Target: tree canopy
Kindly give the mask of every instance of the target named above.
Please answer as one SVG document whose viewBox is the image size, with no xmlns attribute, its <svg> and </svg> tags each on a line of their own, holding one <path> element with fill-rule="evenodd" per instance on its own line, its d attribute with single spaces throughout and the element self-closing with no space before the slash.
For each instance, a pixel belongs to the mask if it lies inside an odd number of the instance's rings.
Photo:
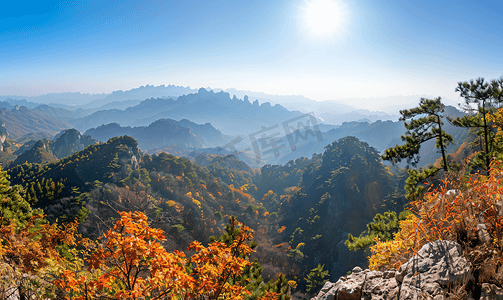
<svg viewBox="0 0 503 300">
<path fill-rule="evenodd" d="M 419 162 L 419 155 L 420 145 L 425 142 L 432 139 L 436 139 L 436 147 L 440 149 L 443 161 L 443 167 L 447 172 L 448 168 L 446 157 L 446 152 L 445 148 L 448 144 L 453 142 L 453 137 L 442 130 L 443 120 L 445 109 L 445 105 L 441 103 L 441 97 L 433 99 L 421 98 L 418 107 L 400 111 L 401 116 L 399 120 L 403 121 L 407 130 L 405 134 L 400 137 L 405 144 L 386 149 L 382 158 L 396 164 L 404 159 L 410 164 L 414 166 Z"/>
<path fill-rule="evenodd" d="M 472 112 L 472 114 L 454 119 L 450 119 L 451 123 L 456 126 L 475 129 L 480 138 L 480 143 L 481 151 L 474 157 L 473 162 L 477 166 L 481 167 L 487 171 L 489 168 L 490 161 L 494 153 L 494 134 L 491 130 L 490 118 L 489 117 L 503 101 L 503 77 L 489 82 L 482 78 L 458 83 L 456 90 L 465 100 L 463 107 L 464 111 Z"/>
</svg>

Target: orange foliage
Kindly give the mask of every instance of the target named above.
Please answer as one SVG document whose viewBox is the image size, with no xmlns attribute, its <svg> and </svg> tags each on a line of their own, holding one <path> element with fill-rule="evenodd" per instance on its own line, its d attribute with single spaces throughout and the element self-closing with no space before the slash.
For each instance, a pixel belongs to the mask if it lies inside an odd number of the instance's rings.
<svg viewBox="0 0 503 300">
<path fill-rule="evenodd" d="M 497 254 L 503 252 L 503 216 L 501 208 L 501 196 L 503 192 L 503 166 L 497 161 L 492 162 L 489 177 L 477 174 L 459 181 L 447 180 L 438 188 L 425 194 L 422 199 L 412 202 L 412 211 L 415 216 L 411 216 L 406 220 L 400 222 L 400 231 L 395 235 L 394 240 L 386 242 L 378 241 L 371 249 L 370 266 L 374 269 L 382 269 L 398 265 L 409 258 L 428 242 L 436 240 L 452 240 L 468 244 L 477 239 L 477 231 L 476 226 L 481 223 L 485 224 L 491 239 L 491 245 Z M 499 256 L 498 261 L 503 265 L 503 256 Z"/>
<path fill-rule="evenodd" d="M 242 299 L 251 293 L 235 279 L 251 264 L 246 258 L 253 252 L 247 242 L 253 238 L 251 229 L 238 222 L 241 231 L 230 246 L 216 241 L 205 247 L 197 241 L 192 242 L 187 249 L 197 252 L 188 259 L 183 252 L 168 253 L 160 243 L 164 238 L 162 230 L 149 227 L 146 216 L 140 212 L 129 213 L 121 212 L 121 219 L 105 234 L 103 243 L 97 243 L 96 248 L 88 260 L 89 266 L 87 270 L 78 269 L 74 270 L 66 269 L 61 272 L 61 278 L 54 283 L 67 292 L 66 299 L 146 299 L 183 299 L 187 298 L 224 299 Z M 277 294 L 267 293 L 262 299 L 270 299 Z"/>
<path fill-rule="evenodd" d="M 88 272 L 96 270 L 91 279 L 85 272 L 76 272 L 69 270 L 63 271 L 61 280 L 55 281 L 58 286 L 65 289 L 69 294 L 68 299 L 108 298 L 123 299 L 136 299 L 148 296 L 158 299 L 172 293 L 181 293 L 188 288 L 193 278 L 185 274 L 184 253 L 167 253 L 158 241 L 163 240 L 164 236 L 162 230 L 150 228 L 147 222 L 147 217 L 141 212 L 130 213 L 121 212 L 121 220 L 116 222 L 115 226 L 107 232 L 104 237 L 106 241 L 97 245 L 97 248 L 88 260 L 89 265 Z"/>
<path fill-rule="evenodd" d="M 76 245 L 76 241 L 77 223 L 69 223 L 63 226 L 56 224 L 49 225 L 45 223 L 36 229 L 35 219 L 42 216 L 38 216 L 30 219 L 26 227 L 20 230 L 16 226 L 14 222 L 9 225 L 0 227 L 0 258 L 7 261 L 11 266 L 14 265 L 20 268 L 25 272 L 32 272 L 43 267 L 47 266 L 48 262 L 61 261 L 63 260 L 55 248 L 63 243 L 71 246 Z"/>
<path fill-rule="evenodd" d="M 369 269 L 374 270 L 387 269 L 399 266 L 408 260 L 414 248 L 414 244 L 417 243 L 418 238 L 420 242 L 418 244 L 424 244 L 424 241 L 421 241 L 421 237 L 416 235 L 421 233 L 415 229 L 415 224 L 419 223 L 419 219 L 413 215 L 409 215 L 406 220 L 400 221 L 400 231 L 394 234 L 394 240 L 382 241 L 376 236 L 376 244 L 370 247 L 372 255 L 369 259 Z M 412 234 L 415 238 L 410 238 Z"/>
<path fill-rule="evenodd" d="M 19 229 L 14 222 L 8 225 L 0 226 L 0 297 L 10 295 L 16 289 L 22 299 L 38 299 L 51 297 L 55 287 L 49 283 L 54 279 L 53 273 L 56 273 L 68 263 L 60 254 L 56 248 L 63 245 L 76 246 L 77 233 L 77 223 L 71 223 L 61 226 L 57 224 L 47 225 L 49 224 L 36 225 L 36 220 L 43 216 L 38 216 L 30 219 L 25 228 Z"/>
<path fill-rule="evenodd" d="M 242 299 L 245 294 L 251 294 L 243 286 L 229 284 L 228 279 L 234 279 L 239 276 L 245 267 L 252 265 L 249 261 L 240 257 L 251 255 L 253 251 L 246 242 L 252 238 L 251 231 L 247 226 L 241 226 L 242 229 L 238 236 L 230 246 L 220 242 L 216 241 L 211 244 L 206 248 L 196 241 L 192 242 L 188 249 L 198 252 L 192 256 L 189 261 L 195 265 L 192 275 L 196 278 L 198 278 L 198 282 L 194 286 L 193 290 L 195 294 L 206 296 L 210 299 L 217 299 L 220 297 L 223 299 Z"/>
</svg>

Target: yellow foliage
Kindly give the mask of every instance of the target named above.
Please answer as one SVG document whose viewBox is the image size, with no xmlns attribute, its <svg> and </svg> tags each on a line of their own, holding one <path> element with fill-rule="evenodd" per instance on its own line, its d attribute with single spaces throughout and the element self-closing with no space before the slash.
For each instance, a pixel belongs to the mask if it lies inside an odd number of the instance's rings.
<svg viewBox="0 0 503 300">
<path fill-rule="evenodd" d="M 376 244 L 370 247 L 372 255 L 369 258 L 369 268 L 372 270 L 379 270 L 388 269 L 393 267 L 397 267 L 408 259 L 413 250 L 415 240 L 410 236 L 416 234 L 416 229 L 415 225 L 420 221 L 415 215 L 409 215 L 406 220 L 400 221 L 400 229 L 398 233 L 394 234 L 394 239 L 389 241 L 380 241 L 378 237 L 376 237 Z"/>
<path fill-rule="evenodd" d="M 394 235 L 394 240 L 383 242 L 377 239 L 375 245 L 371 247 L 372 255 L 369 259 L 369 269 L 379 270 L 398 266 L 406 261 L 426 243 L 436 240 L 456 240 L 460 238 L 468 239 L 467 242 L 477 242 L 477 232 L 476 225 L 482 220 L 487 227 L 487 231 L 493 241 L 493 253 L 503 253 L 503 244 L 498 242 L 503 234 L 503 216 L 500 212 L 501 195 L 503 194 L 503 165 L 495 159 L 491 164 L 490 175 L 486 176 L 475 174 L 468 177 L 453 180 L 448 178 L 436 189 L 427 193 L 420 199 L 411 203 L 411 210 L 414 214 L 409 216 L 406 220 L 400 222 L 400 231 Z M 497 263 L 503 263 L 503 256 L 499 255 Z"/>
<path fill-rule="evenodd" d="M 503 139 L 503 108 L 500 108 L 496 113 L 487 115 L 487 120 L 492 123 L 493 128 L 497 129 L 497 131 L 495 139 L 497 142 L 501 142 Z"/>
<path fill-rule="evenodd" d="M 193 198 L 192 197 L 192 202 L 197 205 L 199 209 L 202 209 L 201 204 L 201 202 Z"/>
<path fill-rule="evenodd" d="M 291 290 L 295 290 L 297 286 L 297 282 L 292 280 L 290 280 L 286 283 L 293 289 Z"/>
</svg>

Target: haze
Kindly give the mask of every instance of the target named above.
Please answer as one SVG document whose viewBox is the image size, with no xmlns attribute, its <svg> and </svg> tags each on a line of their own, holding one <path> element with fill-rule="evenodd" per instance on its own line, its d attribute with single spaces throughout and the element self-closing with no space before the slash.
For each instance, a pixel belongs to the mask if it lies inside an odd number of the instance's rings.
<svg viewBox="0 0 503 300">
<path fill-rule="evenodd" d="M 36 96 L 47 93 L 76 92 L 95 94 L 135 88 L 144 85 L 172 84 L 194 88 L 205 87 L 251 91 L 275 95 L 301 95 L 314 100 L 339 100 L 355 106 L 365 107 L 364 98 L 423 95 L 442 96 L 446 104 L 457 104 L 459 96 L 454 90 L 457 82 L 479 77 L 490 79 L 501 77 L 503 68 L 501 31 L 503 6 L 501 1 L 412 1 L 366 0 L 287 0 L 258 1 L 83 1 L 79 2 L 55 1 L 21 1 L 4 4 L 0 14 L 0 95 Z M 312 7 L 320 1 L 333 8 L 332 18 L 320 15 L 321 24 L 313 24 Z M 349 103 L 351 98 L 360 99 Z"/>
</svg>

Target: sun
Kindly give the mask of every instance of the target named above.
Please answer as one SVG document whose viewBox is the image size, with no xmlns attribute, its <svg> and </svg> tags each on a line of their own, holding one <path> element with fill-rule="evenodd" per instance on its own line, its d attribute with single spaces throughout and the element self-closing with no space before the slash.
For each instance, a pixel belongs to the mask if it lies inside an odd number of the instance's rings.
<svg viewBox="0 0 503 300">
<path fill-rule="evenodd" d="M 318 36 L 330 36 L 339 32 L 346 21 L 346 14 L 345 7 L 337 0 L 311 0 L 306 2 L 306 6 L 304 9 L 304 18 L 307 26 L 313 35 Z"/>
</svg>

